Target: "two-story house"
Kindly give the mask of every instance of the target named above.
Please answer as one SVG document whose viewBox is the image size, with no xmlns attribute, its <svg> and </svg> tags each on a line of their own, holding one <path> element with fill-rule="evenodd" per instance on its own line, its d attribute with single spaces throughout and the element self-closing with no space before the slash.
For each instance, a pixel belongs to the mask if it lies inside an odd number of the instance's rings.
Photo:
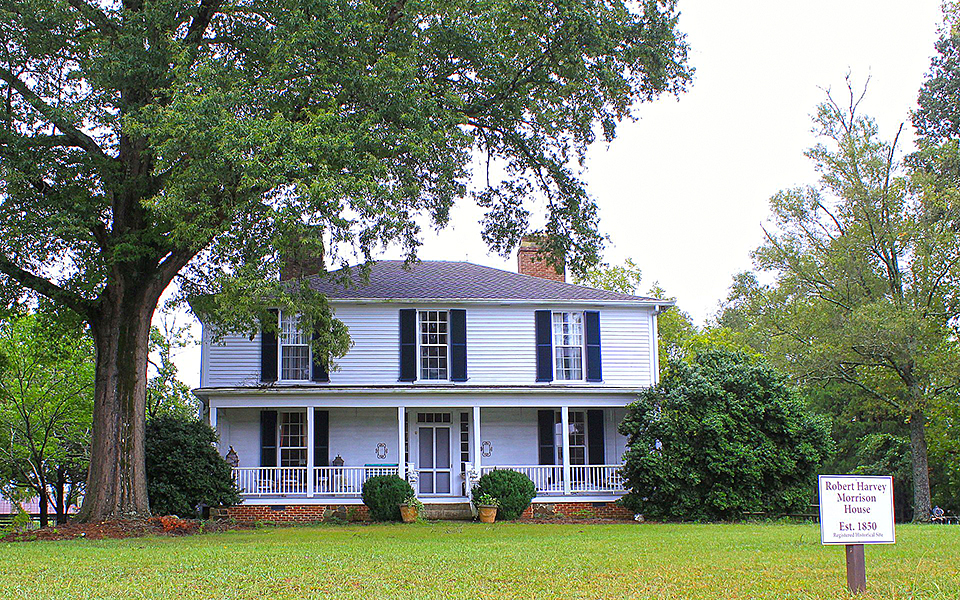
<svg viewBox="0 0 960 600">
<path fill-rule="evenodd" d="M 256 337 L 228 336 L 215 343 L 205 326 L 202 342 L 201 388 L 195 390 L 220 438 L 221 449 L 236 465 L 233 473 L 245 500 L 225 513 L 241 520 L 320 520 L 334 509 L 341 516 L 349 505 L 359 505 L 363 481 L 376 474 L 395 473 L 411 482 L 422 502 L 466 506 L 473 482 L 492 469 L 513 469 L 527 474 L 538 488 L 534 506 L 550 504 L 566 514 L 585 508 L 598 515 L 611 515 L 624 487 L 618 471 L 626 442 L 616 428 L 637 393 L 658 380 L 657 315 L 673 302 L 570 285 L 547 264 L 534 258 L 538 248 L 526 240 L 519 253 L 519 274 L 462 262 L 420 262 L 407 269 L 401 261 L 376 262 L 366 285 L 346 288 L 317 275 L 309 283 L 329 297 L 337 318 L 348 326 L 354 345 L 330 373 L 312 361 L 309 337 L 298 326 L 297 315 L 277 313 L 280 334 L 262 333 Z"/>
</svg>

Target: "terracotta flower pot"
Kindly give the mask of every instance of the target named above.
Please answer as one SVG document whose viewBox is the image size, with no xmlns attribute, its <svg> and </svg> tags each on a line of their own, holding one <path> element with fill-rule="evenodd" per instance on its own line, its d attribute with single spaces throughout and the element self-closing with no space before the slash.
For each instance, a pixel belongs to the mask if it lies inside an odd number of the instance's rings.
<svg viewBox="0 0 960 600">
<path fill-rule="evenodd" d="M 406 505 L 400 504 L 400 510 L 403 522 L 407 523 L 411 523 L 416 521 L 418 516 L 418 507 L 411 505 Z"/>
<path fill-rule="evenodd" d="M 478 512 L 479 520 L 484 523 L 494 523 L 496 518 L 497 510 L 497 506 L 488 506 L 482 505 L 478 507 Z"/>
</svg>

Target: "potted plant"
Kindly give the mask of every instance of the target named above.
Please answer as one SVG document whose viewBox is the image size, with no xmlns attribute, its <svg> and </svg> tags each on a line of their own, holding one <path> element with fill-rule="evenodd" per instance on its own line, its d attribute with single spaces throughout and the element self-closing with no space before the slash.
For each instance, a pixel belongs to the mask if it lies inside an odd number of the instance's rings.
<svg viewBox="0 0 960 600">
<path fill-rule="evenodd" d="M 423 503 L 418 500 L 412 493 L 400 505 L 400 511 L 403 522 L 408 523 L 415 522 L 418 518 L 420 510 L 423 508 Z"/>
<path fill-rule="evenodd" d="M 486 493 L 482 493 L 478 497 L 474 498 L 474 502 L 477 506 L 479 520 L 484 523 L 492 523 L 495 521 L 498 508 L 500 505 L 500 500 Z"/>
</svg>

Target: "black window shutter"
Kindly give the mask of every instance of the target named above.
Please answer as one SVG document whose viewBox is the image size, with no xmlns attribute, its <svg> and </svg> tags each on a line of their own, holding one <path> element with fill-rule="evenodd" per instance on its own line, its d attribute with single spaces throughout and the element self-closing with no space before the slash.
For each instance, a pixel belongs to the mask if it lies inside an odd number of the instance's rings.
<svg viewBox="0 0 960 600">
<path fill-rule="evenodd" d="M 604 439 L 603 410 L 587 410 L 588 460 L 591 465 L 605 464 Z"/>
<path fill-rule="evenodd" d="M 595 311 L 585 311 L 584 315 L 585 327 L 586 355 L 586 380 L 596 382 L 602 381 L 600 329 L 599 312 Z"/>
<path fill-rule="evenodd" d="M 269 313 L 274 316 L 273 328 L 261 327 L 261 372 L 260 381 L 265 383 L 278 381 L 278 342 L 276 332 L 276 327 L 278 323 L 278 310 L 270 310 Z"/>
<path fill-rule="evenodd" d="M 416 317 L 417 313 L 416 309 L 402 309 L 399 311 L 400 331 L 400 374 L 399 381 L 411 382 L 416 380 Z"/>
<path fill-rule="evenodd" d="M 450 328 L 451 370 L 451 381 L 462 382 L 467 380 L 467 357 L 466 334 L 466 310 L 462 309 L 454 309 L 449 311 L 450 315 Z"/>
<path fill-rule="evenodd" d="M 315 382 L 328 382 L 330 381 L 328 369 L 324 366 L 319 354 L 312 348 L 312 355 L 313 357 L 311 369 L 311 380 Z M 314 342 L 318 339 L 319 335 L 315 332 L 312 337 L 311 343 Z"/>
<path fill-rule="evenodd" d="M 260 467 L 277 467 L 277 419 L 278 413 L 274 410 L 263 410 L 260 414 L 261 436 L 261 446 Z"/>
<path fill-rule="evenodd" d="M 318 467 L 329 466 L 329 412 L 326 410 L 315 409 L 314 428 L 314 465 Z"/>
<path fill-rule="evenodd" d="M 539 457 L 539 464 L 544 465 L 551 465 L 555 464 L 555 434 L 554 432 L 556 419 L 554 410 L 538 410 L 538 435 Z"/>
<path fill-rule="evenodd" d="M 552 319 L 550 310 L 537 310 L 535 313 L 536 335 L 536 354 L 537 374 L 536 381 L 541 382 L 553 381 L 553 367 L 552 356 L 553 352 L 552 341 Z"/>
</svg>

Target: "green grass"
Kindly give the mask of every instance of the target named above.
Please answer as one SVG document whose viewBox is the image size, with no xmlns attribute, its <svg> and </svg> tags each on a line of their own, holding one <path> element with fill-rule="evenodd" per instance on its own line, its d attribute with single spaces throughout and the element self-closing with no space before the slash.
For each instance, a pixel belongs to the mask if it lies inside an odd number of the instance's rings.
<svg viewBox="0 0 960 600">
<path fill-rule="evenodd" d="M 150 538 L 104 541 L 43 542 L 0 544 L 0 599 L 167 598 L 177 600 L 235 598 L 301 599 L 305 598 L 582 599 L 639 598 L 846 598 L 843 547 L 821 547 L 817 525 L 745 524 L 730 525 L 664 524 L 586 525 L 473 524 L 431 524 L 356 526 L 328 526 L 241 531 L 181 538 Z M 896 545 L 866 547 L 868 593 L 861 598 L 960 598 L 960 526 L 898 526 Z"/>
</svg>

